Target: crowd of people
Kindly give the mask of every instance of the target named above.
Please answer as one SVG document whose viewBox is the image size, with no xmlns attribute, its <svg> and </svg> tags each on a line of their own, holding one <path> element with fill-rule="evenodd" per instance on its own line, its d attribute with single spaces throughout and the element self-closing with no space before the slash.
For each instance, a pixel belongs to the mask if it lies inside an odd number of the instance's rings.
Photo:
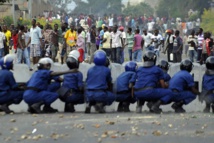
<svg viewBox="0 0 214 143">
<path fill-rule="evenodd" d="M 172 107 L 177 113 L 184 112 L 183 106 L 193 101 L 197 95 L 201 95 L 199 99 L 206 102 L 205 112 L 210 112 L 210 107 L 214 108 L 213 101 L 212 82 L 214 66 L 213 49 L 213 40 L 210 32 L 203 32 L 203 29 L 198 27 L 198 32 L 193 28 L 184 30 L 180 19 L 177 20 L 177 28 L 172 28 L 169 23 L 162 30 L 154 25 L 160 22 L 167 23 L 170 19 L 158 18 L 154 19 L 153 17 L 147 19 L 140 17 L 143 23 L 138 22 L 136 25 L 132 25 L 134 20 L 130 17 L 130 22 L 123 21 L 123 18 L 116 21 L 114 15 L 111 15 L 105 22 L 105 18 L 102 22 L 92 20 L 93 18 L 80 15 L 78 20 L 73 20 L 72 17 L 64 19 L 61 25 L 56 24 L 52 28 L 50 24 L 42 25 L 35 20 L 37 19 L 32 19 L 32 26 L 29 30 L 26 26 L 20 25 L 17 28 L 11 25 L 10 30 L 4 25 L 0 30 L 0 65 L 2 69 L 0 71 L 0 109 L 8 113 L 13 112 L 8 108 L 13 103 L 18 104 L 23 100 L 28 104 L 30 113 L 52 113 L 58 111 L 50 106 L 58 98 L 65 102 L 65 112 L 75 112 L 74 105 L 78 104 L 87 103 L 85 113 L 90 113 L 91 106 L 94 106 L 96 111 L 104 114 L 106 105 L 110 105 L 115 101 L 119 102 L 118 111 L 129 111 L 129 104 L 137 102 L 137 112 L 141 112 L 145 101 L 147 105 L 151 112 L 158 113 L 162 112 L 160 106 L 174 102 Z M 31 66 L 37 64 L 38 69 L 24 86 L 16 83 L 12 73 L 14 58 L 10 53 L 14 53 L 17 57 L 16 64 L 24 63 L 28 65 L 30 71 L 33 70 Z M 192 69 L 194 60 L 202 64 L 206 64 L 207 70 L 204 76 L 203 87 L 203 95 L 194 87 L 194 80 L 190 73 Z M 116 84 L 117 90 L 115 95 L 112 91 L 112 81 L 110 69 L 108 67 L 110 62 L 121 64 L 127 60 L 128 62 L 125 67 L 125 72 L 118 77 Z M 82 73 L 77 70 L 81 62 L 95 63 L 95 66 L 88 70 L 86 82 L 86 89 L 84 89 L 83 78 Z M 62 72 L 55 72 L 50 70 L 52 62 L 66 63 L 70 70 Z M 171 78 L 167 73 L 169 62 L 180 63 L 180 71 Z M 159 67 L 155 65 L 157 60 L 162 54 L 161 53 L 167 54 L 167 61 L 160 61 Z M 189 60 L 182 60 L 182 54 L 188 54 Z M 126 58 L 124 50 L 126 47 L 128 51 L 128 61 Z M 143 66 L 137 68 L 137 62 L 144 62 Z M 64 79 L 60 78 L 59 75 L 64 75 Z M 191 34 L 187 35 L 189 30 L 191 30 Z M 43 110 L 40 109 L 43 104 L 44 106 Z"/>
</svg>

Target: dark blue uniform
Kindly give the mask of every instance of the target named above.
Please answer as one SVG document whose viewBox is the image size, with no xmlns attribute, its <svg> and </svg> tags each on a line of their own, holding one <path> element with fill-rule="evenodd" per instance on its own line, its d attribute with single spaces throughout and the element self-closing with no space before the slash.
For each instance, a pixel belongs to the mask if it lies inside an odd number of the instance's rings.
<svg viewBox="0 0 214 143">
<path fill-rule="evenodd" d="M 164 82 L 167 83 L 170 81 L 171 77 L 167 72 L 164 72 Z"/>
<path fill-rule="evenodd" d="M 169 83 L 169 87 L 173 92 L 174 90 L 173 94 L 174 94 L 172 101 L 177 102 L 182 101 L 183 99 L 184 103 L 184 104 L 188 104 L 196 98 L 196 96 L 191 90 L 190 92 L 190 88 L 194 86 L 194 80 L 190 73 L 189 72 L 185 70 L 180 70 L 182 71 L 177 72 L 172 78 Z"/>
<path fill-rule="evenodd" d="M 10 103 L 19 104 L 22 100 L 23 99 L 23 95 L 24 91 L 17 91 L 14 89 L 18 87 L 18 86 L 15 80 L 12 72 L 6 69 L 2 69 L 1 71 L 0 69 L 0 104 L 5 104 Z"/>
<path fill-rule="evenodd" d="M 127 72 L 123 72 L 117 79 L 116 83 L 117 87 L 116 86 L 117 90 L 116 101 L 120 102 L 124 102 L 125 101 L 130 103 L 134 103 L 136 100 L 132 97 L 131 93 L 131 89 L 129 88 L 129 84 L 131 83 L 135 83 L 136 75 L 136 73 L 132 71 L 125 71 Z"/>
<path fill-rule="evenodd" d="M 51 80 L 54 78 L 50 75 L 52 71 L 43 69 L 45 70 L 39 70 L 34 73 L 30 79 L 27 84 L 27 88 L 30 88 L 24 92 L 24 99 L 27 104 L 31 105 L 35 103 L 37 103 L 43 101 L 45 105 L 49 105 L 55 101 L 57 99 L 59 95 L 56 93 L 54 92 L 57 91 L 60 87 L 60 82 L 55 82 L 51 84 Z"/>
<path fill-rule="evenodd" d="M 161 100 L 163 103 L 164 104 L 168 103 L 171 100 L 172 96 L 172 91 L 169 89 L 157 88 L 160 80 L 164 80 L 164 75 L 163 70 L 156 66 L 151 66 L 153 67 L 140 67 L 139 69 L 138 67 L 136 80 L 134 88 L 135 90 L 134 94 L 137 100 L 144 101 L 156 101 Z"/>
<path fill-rule="evenodd" d="M 64 87 L 72 90 L 72 95 L 66 98 L 65 101 L 67 103 L 79 104 L 84 103 L 84 97 L 83 93 L 79 90 L 79 88 L 83 88 L 84 84 L 83 86 L 83 76 L 81 72 L 76 72 L 78 73 L 72 73 L 64 75 L 64 81 L 62 85 L 62 87 Z"/>
<path fill-rule="evenodd" d="M 86 98 L 87 102 L 100 102 L 105 104 L 106 105 L 111 105 L 115 99 L 115 97 L 112 93 L 107 90 L 108 88 L 108 83 L 111 83 L 112 79 L 110 69 L 104 66 L 96 66 L 95 64 L 95 66 L 89 69 L 87 75 L 86 83 L 87 88 L 86 93 Z"/>
<path fill-rule="evenodd" d="M 208 95 L 205 96 L 205 101 L 208 103 L 214 103 L 214 92 L 213 94 L 214 86 L 214 75 L 206 75 L 206 73 L 203 77 L 202 88 L 203 86 L 202 90 L 205 91 L 207 91 Z"/>
</svg>

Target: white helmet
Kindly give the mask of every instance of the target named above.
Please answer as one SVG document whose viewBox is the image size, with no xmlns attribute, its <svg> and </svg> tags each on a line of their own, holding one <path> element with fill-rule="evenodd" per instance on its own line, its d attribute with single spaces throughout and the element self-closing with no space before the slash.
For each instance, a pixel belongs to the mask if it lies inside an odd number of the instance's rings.
<svg viewBox="0 0 214 143">
<path fill-rule="evenodd" d="M 72 57 L 76 59 L 78 62 L 78 58 L 80 57 L 80 54 L 78 50 L 72 50 L 68 55 L 68 57 Z"/>
<path fill-rule="evenodd" d="M 42 66 L 49 64 L 50 64 L 50 67 L 53 63 L 53 60 L 47 57 L 43 58 L 41 58 L 38 63 L 37 67 L 39 68 L 37 69 L 44 69 L 44 67 Z"/>
</svg>

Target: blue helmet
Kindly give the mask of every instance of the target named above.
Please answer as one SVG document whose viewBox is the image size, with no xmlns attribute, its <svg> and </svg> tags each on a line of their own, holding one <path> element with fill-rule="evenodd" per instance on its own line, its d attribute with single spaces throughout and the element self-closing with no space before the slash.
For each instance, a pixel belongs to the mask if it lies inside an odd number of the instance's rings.
<svg viewBox="0 0 214 143">
<path fill-rule="evenodd" d="M 0 61 L 0 65 L 2 69 L 6 69 L 11 70 L 13 69 L 13 66 L 14 56 L 10 54 L 6 55 L 6 56 L 1 58 Z"/>
<path fill-rule="evenodd" d="M 105 66 L 106 64 L 106 57 L 107 59 L 106 54 L 104 51 L 100 50 L 99 50 L 95 52 L 94 55 L 94 61 L 95 65 L 101 66 Z"/>
<path fill-rule="evenodd" d="M 128 62 L 125 66 L 125 71 L 131 71 L 135 72 L 137 67 L 137 63 L 132 61 Z"/>
</svg>

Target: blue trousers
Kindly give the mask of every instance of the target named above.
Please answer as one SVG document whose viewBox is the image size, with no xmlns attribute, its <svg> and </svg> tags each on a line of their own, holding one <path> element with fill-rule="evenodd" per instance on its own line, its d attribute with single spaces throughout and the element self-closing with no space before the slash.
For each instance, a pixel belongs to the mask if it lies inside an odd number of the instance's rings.
<svg viewBox="0 0 214 143">
<path fill-rule="evenodd" d="M 140 49 L 135 51 L 134 50 L 133 57 L 133 61 L 138 62 L 142 62 L 142 50 Z"/>
<path fill-rule="evenodd" d="M 1 59 L 4 55 L 4 48 L 0 48 L 0 57 Z"/>
<path fill-rule="evenodd" d="M 64 100 L 63 102 L 75 104 L 83 104 L 84 102 L 84 95 L 80 92 L 72 92 L 72 95 L 66 98 L 65 102 Z"/>
<path fill-rule="evenodd" d="M 22 58 L 23 56 L 25 60 L 25 61 L 29 68 L 31 68 L 30 61 L 29 52 L 28 54 L 28 49 L 26 48 L 23 50 L 19 48 L 17 48 L 17 52 L 18 64 L 21 64 Z"/>
<path fill-rule="evenodd" d="M 129 61 L 132 61 L 132 49 L 128 49 L 129 57 Z"/>
<path fill-rule="evenodd" d="M 23 95 L 24 91 L 1 91 L 0 96 L 0 104 L 5 104 L 9 103 L 18 104 L 22 101 L 23 97 Z"/>
<path fill-rule="evenodd" d="M 86 101 L 89 102 L 100 102 L 105 104 L 106 105 L 110 105 L 115 101 L 115 97 L 114 94 L 108 91 L 103 90 L 102 92 L 102 90 L 96 91 L 91 91 L 87 90 L 86 93 Z"/>
<path fill-rule="evenodd" d="M 184 91 L 182 92 L 178 92 L 180 93 L 173 92 L 174 96 L 173 94 L 173 98 L 172 101 L 174 102 L 178 102 L 183 100 L 184 101 L 184 105 L 185 103 L 186 105 L 193 101 L 196 97 L 197 96 L 190 91 Z"/>
<path fill-rule="evenodd" d="M 116 101 L 119 102 L 124 102 L 135 103 L 136 101 L 136 99 L 135 98 L 131 96 L 131 92 L 129 92 L 127 93 L 118 94 L 117 92 L 116 97 Z"/>
<path fill-rule="evenodd" d="M 164 103 L 162 104 L 166 104 L 170 102 L 173 97 L 173 93 L 170 89 L 154 88 L 156 89 L 151 89 L 139 91 L 135 91 L 134 93 L 134 97 L 135 96 L 137 100 L 144 101 L 156 101 L 160 100 Z"/>
<path fill-rule="evenodd" d="M 59 95 L 54 91 L 57 91 L 60 87 L 60 83 L 56 82 L 51 84 L 50 84 L 47 90 L 38 92 L 39 91 L 30 90 L 26 90 L 24 93 L 24 97 L 23 97 L 25 102 L 30 105 L 43 101 L 45 105 L 49 105 L 53 103 L 54 101 L 58 99 Z"/>
</svg>

